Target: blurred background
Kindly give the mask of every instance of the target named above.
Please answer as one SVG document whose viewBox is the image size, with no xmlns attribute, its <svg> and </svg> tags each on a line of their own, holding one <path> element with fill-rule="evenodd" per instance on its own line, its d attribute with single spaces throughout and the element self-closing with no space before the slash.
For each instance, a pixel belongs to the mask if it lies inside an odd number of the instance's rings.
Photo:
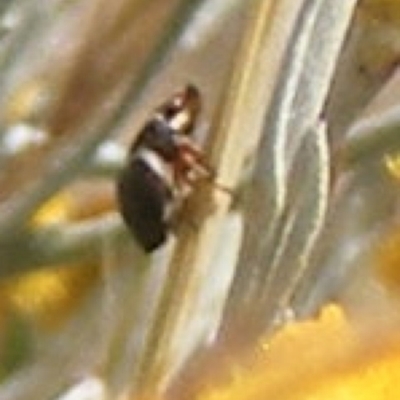
<svg viewBox="0 0 400 400">
<path fill-rule="evenodd" d="M 280 0 L 190 0 L 115 0 L 11 0 L 0 4 L 0 400 L 31 399 L 87 400 L 114 399 L 312 399 L 398 399 L 400 250 L 399 211 L 400 179 L 399 34 L 400 6 L 396 0 Z M 203 109 L 193 136 L 215 171 L 217 183 L 230 189 L 229 194 L 210 185 L 196 188 L 185 203 L 164 247 L 146 255 L 120 220 L 114 185 L 126 162 L 127 150 L 154 109 L 189 82 L 201 92 Z"/>
</svg>

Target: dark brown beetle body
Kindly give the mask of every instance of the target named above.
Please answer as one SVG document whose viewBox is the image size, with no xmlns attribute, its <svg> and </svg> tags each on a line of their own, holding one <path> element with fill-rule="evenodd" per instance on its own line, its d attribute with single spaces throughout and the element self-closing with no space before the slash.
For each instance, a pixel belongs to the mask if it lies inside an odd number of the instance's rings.
<svg viewBox="0 0 400 400">
<path fill-rule="evenodd" d="M 156 110 L 153 116 L 144 126 L 131 147 L 126 165 L 119 178 L 117 190 L 118 202 L 123 219 L 138 242 L 147 253 L 156 249 L 164 243 L 168 235 L 172 219 L 183 200 L 191 191 L 193 184 L 201 178 L 210 178 L 213 174 L 205 162 L 202 154 L 190 138 L 201 106 L 199 93 L 194 86 L 188 85 L 183 91 L 176 94 L 168 101 Z"/>
</svg>

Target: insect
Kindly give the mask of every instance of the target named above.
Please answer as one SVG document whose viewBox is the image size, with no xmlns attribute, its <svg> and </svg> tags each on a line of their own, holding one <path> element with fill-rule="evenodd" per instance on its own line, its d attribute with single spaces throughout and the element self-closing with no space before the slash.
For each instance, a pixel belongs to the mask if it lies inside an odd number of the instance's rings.
<svg viewBox="0 0 400 400">
<path fill-rule="evenodd" d="M 154 111 L 153 115 L 146 122 L 131 146 L 126 164 L 119 177 L 117 188 L 117 194 L 120 211 L 126 224 L 138 242 L 146 252 L 150 252 L 161 246 L 165 241 L 171 228 L 172 222 L 183 202 L 192 191 L 195 183 L 202 179 L 213 179 L 213 171 L 207 163 L 202 152 L 196 145 L 191 136 L 195 126 L 198 115 L 201 109 L 201 98 L 198 89 L 192 85 L 187 85 L 183 90 L 175 94 L 167 101 Z"/>
</svg>

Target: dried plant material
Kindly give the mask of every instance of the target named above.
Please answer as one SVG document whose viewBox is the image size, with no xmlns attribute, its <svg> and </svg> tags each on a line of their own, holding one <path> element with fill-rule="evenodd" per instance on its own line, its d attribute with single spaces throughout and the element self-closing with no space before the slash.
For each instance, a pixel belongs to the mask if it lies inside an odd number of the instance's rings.
<svg viewBox="0 0 400 400">
<path fill-rule="evenodd" d="M 282 222 L 282 231 L 273 255 L 271 255 L 270 263 L 261 292 L 255 297 L 254 303 L 263 303 L 262 309 L 265 316 L 271 315 L 271 319 L 278 319 L 286 313 L 290 313 L 294 294 L 309 265 L 309 258 L 314 247 L 324 226 L 328 204 L 330 182 L 329 153 L 325 127 L 322 122 L 308 131 L 303 143 L 295 157 L 292 169 L 288 178 L 288 196 L 291 200 Z"/>
<path fill-rule="evenodd" d="M 292 28 L 290 39 L 287 44 L 284 63 L 279 76 L 279 81 L 270 106 L 258 157 L 256 163 L 252 186 L 247 205 L 247 220 L 256 222 L 248 223 L 239 266 L 242 271 L 234 284 L 234 292 L 231 304 L 233 315 L 252 315 L 260 293 L 267 293 L 263 286 L 268 275 L 271 258 L 278 246 L 286 210 L 290 209 L 293 197 L 290 193 L 288 174 L 293 165 L 293 158 L 303 139 L 310 131 L 310 126 L 316 126 L 324 107 L 329 88 L 332 82 L 335 65 L 355 6 L 355 2 L 338 3 L 334 1 L 323 3 L 317 1 L 307 3 L 301 8 Z M 263 305 L 257 311 L 253 322 L 257 327 L 273 324 L 273 320 L 270 315 L 265 315 Z M 329 167 L 326 163 L 315 167 L 328 173 Z M 271 283 L 275 272 L 275 268 L 271 269 Z M 291 262 L 281 267 L 290 269 Z M 321 199 L 321 204 L 327 202 Z M 319 174 L 315 171 L 315 177 Z"/>
<path fill-rule="evenodd" d="M 398 4 L 391 0 L 364 0 L 358 2 L 357 12 L 355 14 L 352 26 L 349 32 L 347 43 L 341 55 L 335 78 L 335 84 L 329 97 L 328 112 L 331 117 L 331 130 L 336 140 L 340 140 L 347 129 L 359 116 L 396 69 L 398 64 L 400 44 L 398 22 Z"/>
<path fill-rule="evenodd" d="M 171 262 L 166 283 L 157 312 L 155 321 L 146 344 L 142 369 L 140 375 L 142 390 L 153 390 L 163 386 L 170 380 L 172 375 L 193 350 L 207 339 L 210 333 L 210 328 L 215 329 L 215 323 L 210 320 L 210 326 L 199 332 L 185 331 L 193 325 L 192 320 L 200 310 L 198 308 L 202 298 L 207 295 L 208 273 L 213 267 L 213 256 L 217 250 L 217 241 L 222 224 L 232 199 L 230 195 L 211 188 L 212 192 L 193 200 L 198 210 L 192 210 L 202 216 L 203 221 L 199 231 L 182 231 L 178 238 L 177 248 Z M 262 63 L 260 54 L 268 29 L 270 3 L 265 0 L 255 4 L 253 10 L 256 23 L 249 17 L 248 31 L 243 41 L 239 63 L 244 65 L 236 70 L 229 90 L 237 92 L 235 98 L 227 94 L 229 101 L 221 111 L 220 122 L 216 129 L 214 140 L 216 175 L 219 183 L 225 186 L 234 188 L 239 182 L 245 160 L 255 140 L 249 140 L 249 135 L 243 136 L 243 124 L 249 120 L 248 111 L 244 114 L 244 107 L 250 96 L 265 96 L 265 92 L 259 90 L 258 80 L 255 73 Z M 254 124 L 257 119 L 260 123 L 264 113 L 261 107 L 253 111 L 255 118 L 250 119 Z M 187 349 L 182 344 L 182 337 L 196 335 L 187 344 Z M 208 207 L 211 193 L 214 207 L 210 215 Z M 257 136 L 257 129 L 250 133 Z M 229 243 L 234 246 L 228 237 Z M 233 255 L 236 250 L 232 248 Z"/>
</svg>

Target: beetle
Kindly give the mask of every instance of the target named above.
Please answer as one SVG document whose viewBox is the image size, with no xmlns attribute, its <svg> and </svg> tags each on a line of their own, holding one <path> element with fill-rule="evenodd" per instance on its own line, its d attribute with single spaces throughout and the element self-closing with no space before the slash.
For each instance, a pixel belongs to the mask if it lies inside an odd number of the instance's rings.
<svg viewBox="0 0 400 400">
<path fill-rule="evenodd" d="M 206 161 L 204 155 L 193 140 L 192 135 L 201 107 L 201 97 L 197 88 L 193 85 L 189 84 L 182 90 L 176 93 L 162 105 L 155 109 L 151 117 L 147 120 L 132 144 L 129 151 L 126 164 L 120 174 L 117 185 L 117 200 L 122 217 L 131 232 L 145 252 L 149 253 L 161 246 L 167 239 L 174 217 L 181 207 L 182 203 L 192 191 L 195 183 L 202 179 L 213 179 L 213 171 Z"/>
</svg>

